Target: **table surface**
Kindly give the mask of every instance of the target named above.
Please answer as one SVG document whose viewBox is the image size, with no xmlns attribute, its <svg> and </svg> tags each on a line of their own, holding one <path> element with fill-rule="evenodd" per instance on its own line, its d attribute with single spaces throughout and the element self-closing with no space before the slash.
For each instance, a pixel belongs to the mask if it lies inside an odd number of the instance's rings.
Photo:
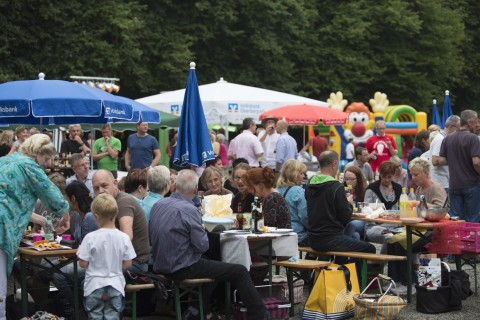
<svg viewBox="0 0 480 320">
<path fill-rule="evenodd" d="M 375 218 L 357 217 L 353 216 L 352 219 L 354 220 L 358 220 L 370 222 L 380 223 L 395 224 L 407 226 L 412 227 L 412 229 L 432 229 L 448 225 L 456 224 L 461 223 L 465 223 L 465 220 L 442 220 L 437 222 L 433 222 L 425 221 L 418 223 L 406 223 L 398 219 L 391 219 Z"/>
<path fill-rule="evenodd" d="M 71 256 L 75 256 L 77 252 L 77 249 L 67 249 L 49 250 L 39 251 L 35 249 L 32 247 L 20 247 L 17 252 L 25 257 L 36 258 L 54 257 L 63 256 L 67 257 Z"/>
</svg>

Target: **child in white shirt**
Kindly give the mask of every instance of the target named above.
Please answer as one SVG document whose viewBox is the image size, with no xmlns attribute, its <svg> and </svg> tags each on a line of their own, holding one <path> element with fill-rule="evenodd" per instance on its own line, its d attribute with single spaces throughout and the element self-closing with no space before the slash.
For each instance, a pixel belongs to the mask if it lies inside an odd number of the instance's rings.
<svg viewBox="0 0 480 320">
<path fill-rule="evenodd" d="M 111 195 L 105 194 L 101 194 L 96 197 L 92 203 L 91 208 L 97 222 L 99 229 L 86 235 L 83 240 L 77 252 L 79 263 L 82 268 L 86 268 L 86 274 L 84 284 L 84 305 L 89 319 L 119 319 L 125 303 L 124 294 L 125 280 L 122 270 L 131 267 L 132 263 L 132 259 L 136 257 L 134 249 L 128 235 L 116 229 L 115 224 L 115 219 L 118 213 L 118 208 L 115 200 Z"/>
</svg>

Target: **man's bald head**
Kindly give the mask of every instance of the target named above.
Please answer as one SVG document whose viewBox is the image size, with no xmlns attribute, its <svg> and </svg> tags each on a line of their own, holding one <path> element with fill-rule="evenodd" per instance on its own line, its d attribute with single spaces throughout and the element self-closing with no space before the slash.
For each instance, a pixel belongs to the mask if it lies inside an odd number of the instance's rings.
<svg viewBox="0 0 480 320">
<path fill-rule="evenodd" d="M 95 195 L 106 193 L 111 195 L 116 198 L 118 191 L 117 180 L 113 176 L 111 172 L 106 170 L 100 169 L 95 172 L 92 178 L 92 183 Z"/>
</svg>

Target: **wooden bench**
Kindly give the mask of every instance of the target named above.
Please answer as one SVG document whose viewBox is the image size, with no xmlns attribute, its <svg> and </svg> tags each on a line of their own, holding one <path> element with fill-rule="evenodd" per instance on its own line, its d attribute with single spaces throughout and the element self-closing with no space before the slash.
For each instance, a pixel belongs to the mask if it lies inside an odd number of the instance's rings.
<svg viewBox="0 0 480 320">
<path fill-rule="evenodd" d="M 368 264 L 380 264 L 383 270 L 384 264 L 390 261 L 406 261 L 406 256 L 402 256 L 382 254 L 378 254 L 359 252 L 341 252 L 333 251 L 321 252 L 317 251 L 310 247 L 299 247 L 299 251 L 306 253 L 315 257 L 326 256 L 336 256 L 354 258 L 361 260 L 362 263 L 361 268 L 361 280 L 362 278 L 361 288 L 363 291 L 367 284 Z"/>
<path fill-rule="evenodd" d="M 299 259 L 296 261 L 289 261 L 287 260 L 274 262 L 273 264 L 278 267 L 284 267 L 286 270 L 288 287 L 289 291 L 289 300 L 291 305 L 289 310 L 290 314 L 290 318 L 294 316 L 294 282 L 293 277 L 296 272 L 298 279 L 302 279 L 301 275 L 298 271 L 310 270 L 314 270 L 326 267 L 330 265 L 330 262 L 326 261 L 309 260 Z"/>
<path fill-rule="evenodd" d="M 132 320 L 136 320 L 137 310 L 136 311 L 137 301 L 137 292 L 143 290 L 150 289 L 154 289 L 155 287 L 153 283 L 151 284 L 127 284 L 125 288 L 125 293 L 131 293 L 132 297 L 130 301 L 126 301 L 126 303 L 131 303 L 132 307 Z"/>
</svg>

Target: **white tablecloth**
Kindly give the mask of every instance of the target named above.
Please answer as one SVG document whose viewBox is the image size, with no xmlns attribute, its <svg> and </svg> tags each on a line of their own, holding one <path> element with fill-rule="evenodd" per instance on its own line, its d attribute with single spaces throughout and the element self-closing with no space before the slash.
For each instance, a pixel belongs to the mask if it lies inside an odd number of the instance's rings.
<svg viewBox="0 0 480 320">
<path fill-rule="evenodd" d="M 273 256 L 280 256 L 287 257 L 298 256 L 298 238 L 296 233 L 292 232 L 288 234 L 244 234 L 246 235 L 228 234 L 222 233 L 220 236 L 221 257 L 222 261 L 231 263 L 242 264 L 249 270 L 252 263 L 249 245 L 247 237 L 274 238 L 272 241 L 272 248 Z M 268 246 L 265 247 L 256 251 L 257 254 L 268 255 Z M 254 242 L 251 246 L 258 246 L 259 242 Z"/>
</svg>

